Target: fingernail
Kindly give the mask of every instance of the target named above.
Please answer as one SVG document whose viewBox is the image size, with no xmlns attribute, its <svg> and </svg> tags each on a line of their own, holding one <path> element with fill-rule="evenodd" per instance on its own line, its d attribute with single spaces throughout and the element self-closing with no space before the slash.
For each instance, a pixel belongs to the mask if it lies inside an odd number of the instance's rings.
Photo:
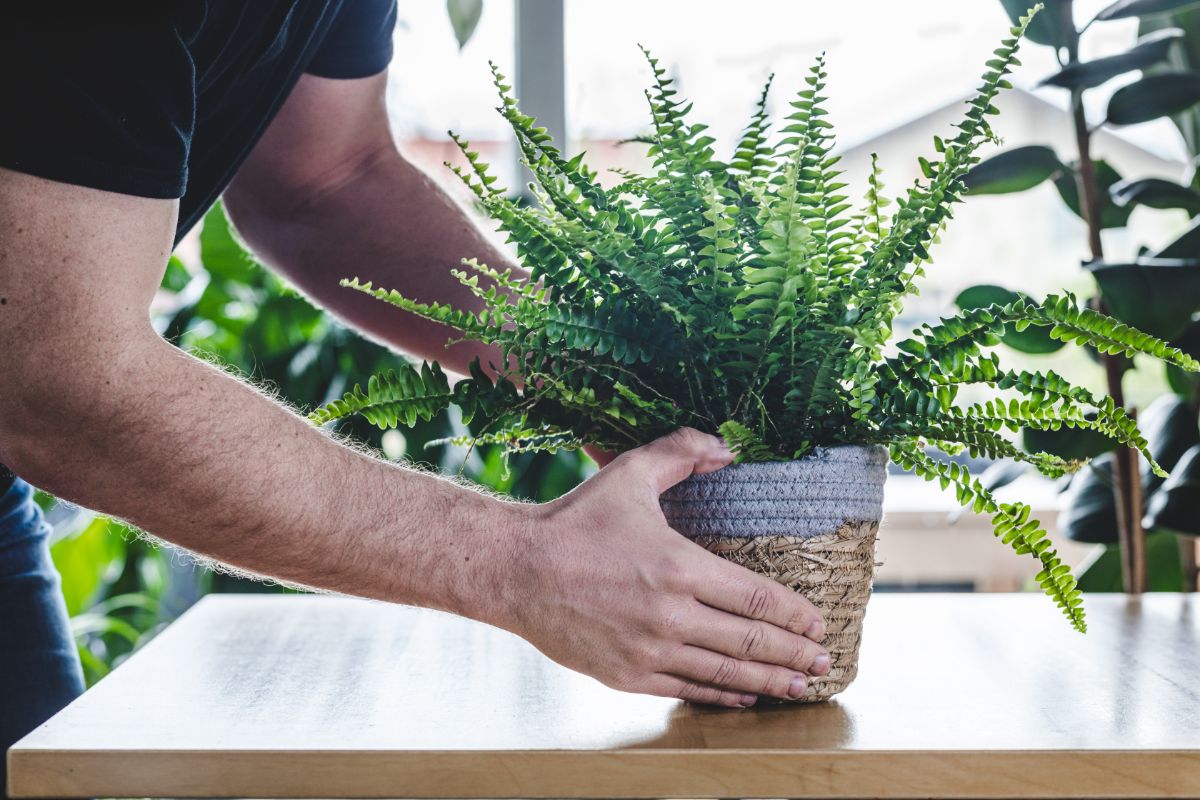
<svg viewBox="0 0 1200 800">
<path fill-rule="evenodd" d="M 824 638 L 826 630 L 825 624 L 821 618 L 813 621 L 804 633 L 806 637 L 819 642 Z"/>
<path fill-rule="evenodd" d="M 811 671 L 813 675 L 824 675 L 828 673 L 831 667 L 831 657 L 827 654 L 821 654 L 813 659 Z"/>
<path fill-rule="evenodd" d="M 757 696 L 748 694 L 746 695 L 742 695 L 739 699 L 740 707 L 745 708 L 752 707 L 757 701 Z"/>
<path fill-rule="evenodd" d="M 789 698 L 794 699 L 802 697 L 805 693 L 807 689 L 808 683 L 807 679 L 803 675 L 798 675 L 791 680 L 788 693 Z"/>
</svg>

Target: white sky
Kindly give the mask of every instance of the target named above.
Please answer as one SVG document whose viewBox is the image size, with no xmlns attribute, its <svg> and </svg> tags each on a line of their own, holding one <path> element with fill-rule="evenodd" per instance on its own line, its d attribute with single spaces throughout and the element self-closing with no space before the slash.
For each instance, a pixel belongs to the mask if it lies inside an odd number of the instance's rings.
<svg viewBox="0 0 1200 800">
<path fill-rule="evenodd" d="M 697 120 L 708 122 L 720 141 L 729 141 L 741 128 L 766 74 L 776 72 L 775 108 L 781 107 L 819 51 L 827 51 L 831 116 L 845 145 L 855 143 L 964 95 L 975 86 L 983 65 L 1009 25 L 998 0 L 846 0 L 840 3 L 803 0 L 566 0 L 566 39 L 569 124 L 573 138 L 621 138 L 646 129 L 645 103 L 641 93 L 650 76 L 637 44 L 645 44 L 678 77 L 683 92 L 695 102 Z M 506 129 L 493 110 L 495 103 L 486 63 L 490 57 L 512 74 L 513 0 L 484 0 L 484 14 L 474 39 L 459 53 L 440 0 L 401 0 L 391 92 L 393 115 L 400 135 L 440 136 L 449 126 L 473 138 L 501 138 Z M 1095 25 L 1083 39 L 1085 58 L 1124 51 L 1137 35 L 1135 23 L 1123 21 Z M 1026 43 L 1014 84 L 1029 87 L 1057 68 L 1050 49 Z M 1179 158 L 1180 150 L 1172 129 L 1164 123 L 1129 128 L 1121 133 L 1164 156 Z M 1076 0 L 1078 19 L 1088 18 L 1108 0 Z M 1097 116 L 1119 80 L 1091 95 Z M 1051 102 L 1065 103 L 1064 91 L 1049 88 L 1038 92 Z"/>
</svg>

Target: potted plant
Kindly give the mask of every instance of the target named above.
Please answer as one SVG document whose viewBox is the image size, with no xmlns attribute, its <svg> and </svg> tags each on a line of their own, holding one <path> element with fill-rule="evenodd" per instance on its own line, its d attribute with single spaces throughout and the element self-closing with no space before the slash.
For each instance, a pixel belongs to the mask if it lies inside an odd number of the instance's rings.
<svg viewBox="0 0 1200 800">
<path fill-rule="evenodd" d="M 718 160 L 704 126 L 687 122 L 688 107 L 652 57 L 650 175 L 623 174 L 619 185 L 604 189 L 580 157 L 565 158 L 531 117 L 521 113 L 502 75 L 494 69 L 501 105 L 535 181 L 536 208 L 507 199 L 478 157 L 459 141 L 470 167 L 455 170 L 514 243 L 528 277 L 469 261 L 455 274 L 487 304 L 479 314 L 414 300 L 354 279 L 343 284 L 497 346 L 504 356 L 493 381 L 476 361 L 471 376 L 452 386 L 436 363 L 399 367 L 313 412 L 317 424 L 356 414 L 384 427 L 428 418 L 455 403 L 478 441 L 503 444 L 513 451 L 594 446 L 617 451 L 641 445 L 684 425 L 722 434 L 738 463 L 711 475 L 692 477 L 662 497 L 663 512 L 678 530 L 713 551 L 802 591 L 826 613 L 833 670 L 812 680 L 806 700 L 821 699 L 840 691 L 855 675 L 863 607 L 869 595 L 887 458 L 926 479 L 954 489 L 960 502 L 991 516 L 1002 542 L 1039 562 L 1038 582 L 1078 631 L 1086 629 L 1081 597 L 1071 574 L 1024 503 L 1002 504 L 962 466 L 926 450 L 1027 461 L 1046 475 L 1061 476 L 1080 465 L 1046 453 L 1021 451 L 1003 433 L 1024 429 L 1087 428 L 1144 451 L 1145 441 L 1122 408 L 1053 374 L 1007 371 L 986 347 L 1009 325 L 1046 327 L 1052 337 L 1116 353 L 1144 353 L 1195 371 L 1200 365 L 1169 345 L 1058 295 L 1038 304 L 1022 298 L 968 311 L 917 330 L 891 348 L 893 321 L 923 272 L 933 235 L 946 223 L 980 144 L 994 137 L 987 118 L 1013 64 L 1027 15 L 997 49 L 954 137 L 935 140 L 936 157 L 920 160 L 925 178 L 909 188 L 889 217 L 877 167 L 872 171 L 862 212 L 850 213 L 824 108 L 825 67 L 818 58 L 776 138 L 771 136 L 765 90 L 731 161 Z M 960 386 L 986 383 L 1010 396 L 978 404 L 956 403 Z"/>
<path fill-rule="evenodd" d="M 1200 9 L 1186 1 L 1113 0 L 1086 22 L 1076 23 L 1074 0 L 1048 0 L 1047 8 L 1027 30 L 1030 42 L 1052 48 L 1062 67 L 1038 84 L 1063 90 L 1074 147 L 1069 153 L 1038 143 L 1007 149 L 981 161 L 965 177 L 969 194 L 986 195 L 1020 192 L 1051 182 L 1066 206 L 1086 223 L 1087 270 L 1096 283 L 1089 305 L 1166 340 L 1190 355 L 1200 354 L 1200 275 L 1200 182 L 1195 169 L 1200 142 Z M 1072 477 L 1060 526 L 1063 535 L 1078 541 L 1107 544 L 1106 550 L 1080 577 L 1080 586 L 1094 590 L 1139 593 L 1147 589 L 1196 590 L 1196 536 L 1200 534 L 1197 481 L 1200 471 L 1200 383 L 1168 363 L 1165 376 L 1170 389 L 1144 408 L 1139 420 L 1156 460 L 1173 474 L 1169 482 L 1150 472 L 1133 451 L 1086 430 L 1024 431 L 1025 446 L 1070 458 L 1094 458 L 1091 466 Z M 1165 118 L 1173 121 L 1191 163 L 1182 184 L 1159 177 L 1123 176 L 1094 147 L 1097 133 Z M 1135 207 L 1146 213 L 1185 213 L 1192 221 L 1183 233 L 1164 246 L 1138 248 L 1137 253 L 1115 254 L 1103 231 L 1128 227 Z M 1109 22 L 1135 19 L 1141 36 L 1123 52 L 1086 61 L 1082 58 L 1087 36 L 1104 35 Z M 1029 354 L 1050 354 L 1064 345 L 1036 330 L 1010 331 L 1001 338 L 1007 347 Z M 1121 404 L 1134 362 L 1118 354 L 1101 354 L 1108 394 Z M 986 305 L 1016 296 L 1011 290 L 994 284 L 966 288 L 956 300 L 960 307 Z M 1096 92 L 1109 92 L 1102 116 L 1088 113 Z M 1000 0 L 1014 21 L 1026 8 L 1020 0 Z M 1123 75 L 1132 80 L 1113 92 L 1110 81 Z"/>
</svg>

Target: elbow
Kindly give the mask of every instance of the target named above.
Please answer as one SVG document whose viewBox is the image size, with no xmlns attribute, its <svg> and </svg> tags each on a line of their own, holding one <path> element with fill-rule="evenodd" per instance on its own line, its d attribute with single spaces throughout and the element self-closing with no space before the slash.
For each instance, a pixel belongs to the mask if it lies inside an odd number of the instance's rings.
<svg viewBox="0 0 1200 800">
<path fill-rule="evenodd" d="M 68 495 L 80 469 L 117 455 L 123 431 L 134 428 L 141 387 L 149 384 L 140 378 L 153 372 L 150 346 L 169 347 L 148 326 L 141 334 L 125 338 L 117 351 L 98 342 L 94 347 L 77 346 L 68 358 L 52 357 L 45 347 L 35 347 L 1 371 L 5 388 L 0 394 L 0 463 L 32 483 L 55 493 Z"/>
<path fill-rule="evenodd" d="M 274 265 L 287 262 L 291 248 L 298 245 L 303 232 L 302 219 L 295 209 L 294 203 L 280 196 L 278 192 L 266 192 L 258 188 L 239 187 L 235 184 L 226 191 L 222 201 L 226 212 L 238 235 L 255 255 L 267 263 Z"/>
<path fill-rule="evenodd" d="M 81 441 L 89 439 L 96 424 L 85 398 L 88 394 L 97 398 L 103 394 L 105 381 L 100 375 L 85 370 L 67 375 L 38 375 L 5 391 L 0 399 L 0 460 L 13 472 L 32 483 L 52 491 L 61 489 L 60 481 L 69 478 L 64 467 L 66 456 L 77 457 L 81 454 Z M 99 380 L 99 386 L 90 380 L 93 376 Z"/>
<path fill-rule="evenodd" d="M 253 252 L 272 261 L 297 244 L 296 239 L 301 236 L 312 220 L 320 218 L 319 195 L 303 176 L 282 167 L 250 164 L 245 167 L 224 192 L 222 202 L 226 212 L 237 232 Z"/>
<path fill-rule="evenodd" d="M 34 484 L 54 491 L 53 486 L 61 476 L 55 465 L 56 455 L 69 451 L 72 428 L 78 423 L 66 410 L 60 394 L 42 391 L 40 386 L 23 385 L 5 391 L 0 399 L 0 462 L 17 475 Z"/>
<path fill-rule="evenodd" d="M 226 213 L 236 232 L 251 250 L 259 254 L 266 254 L 271 238 L 269 234 L 273 227 L 272 220 L 280 217 L 271 198 L 263 196 L 259 193 L 230 186 L 221 199 Z"/>
</svg>

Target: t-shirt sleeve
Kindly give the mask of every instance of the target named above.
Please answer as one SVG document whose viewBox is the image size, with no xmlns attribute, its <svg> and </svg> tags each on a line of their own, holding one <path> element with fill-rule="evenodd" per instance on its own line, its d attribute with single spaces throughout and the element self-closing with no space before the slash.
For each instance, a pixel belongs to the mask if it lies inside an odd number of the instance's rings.
<svg viewBox="0 0 1200 800">
<path fill-rule="evenodd" d="M 339 79 L 351 79 L 367 77 L 383 71 L 391 60 L 393 52 L 392 38 L 396 22 L 397 10 L 396 0 L 345 0 L 319 48 L 307 67 L 307 72 L 320 77 Z"/>
<path fill-rule="evenodd" d="M 2 3 L 0 9 L 0 104 L 4 118 L 0 125 L 0 166 L 57 181 L 150 198 L 182 197 L 187 183 L 187 162 L 195 115 L 195 80 L 191 56 L 169 13 L 170 4 L 156 0 L 69 4 L 67 9 L 56 3 Z"/>
</svg>

